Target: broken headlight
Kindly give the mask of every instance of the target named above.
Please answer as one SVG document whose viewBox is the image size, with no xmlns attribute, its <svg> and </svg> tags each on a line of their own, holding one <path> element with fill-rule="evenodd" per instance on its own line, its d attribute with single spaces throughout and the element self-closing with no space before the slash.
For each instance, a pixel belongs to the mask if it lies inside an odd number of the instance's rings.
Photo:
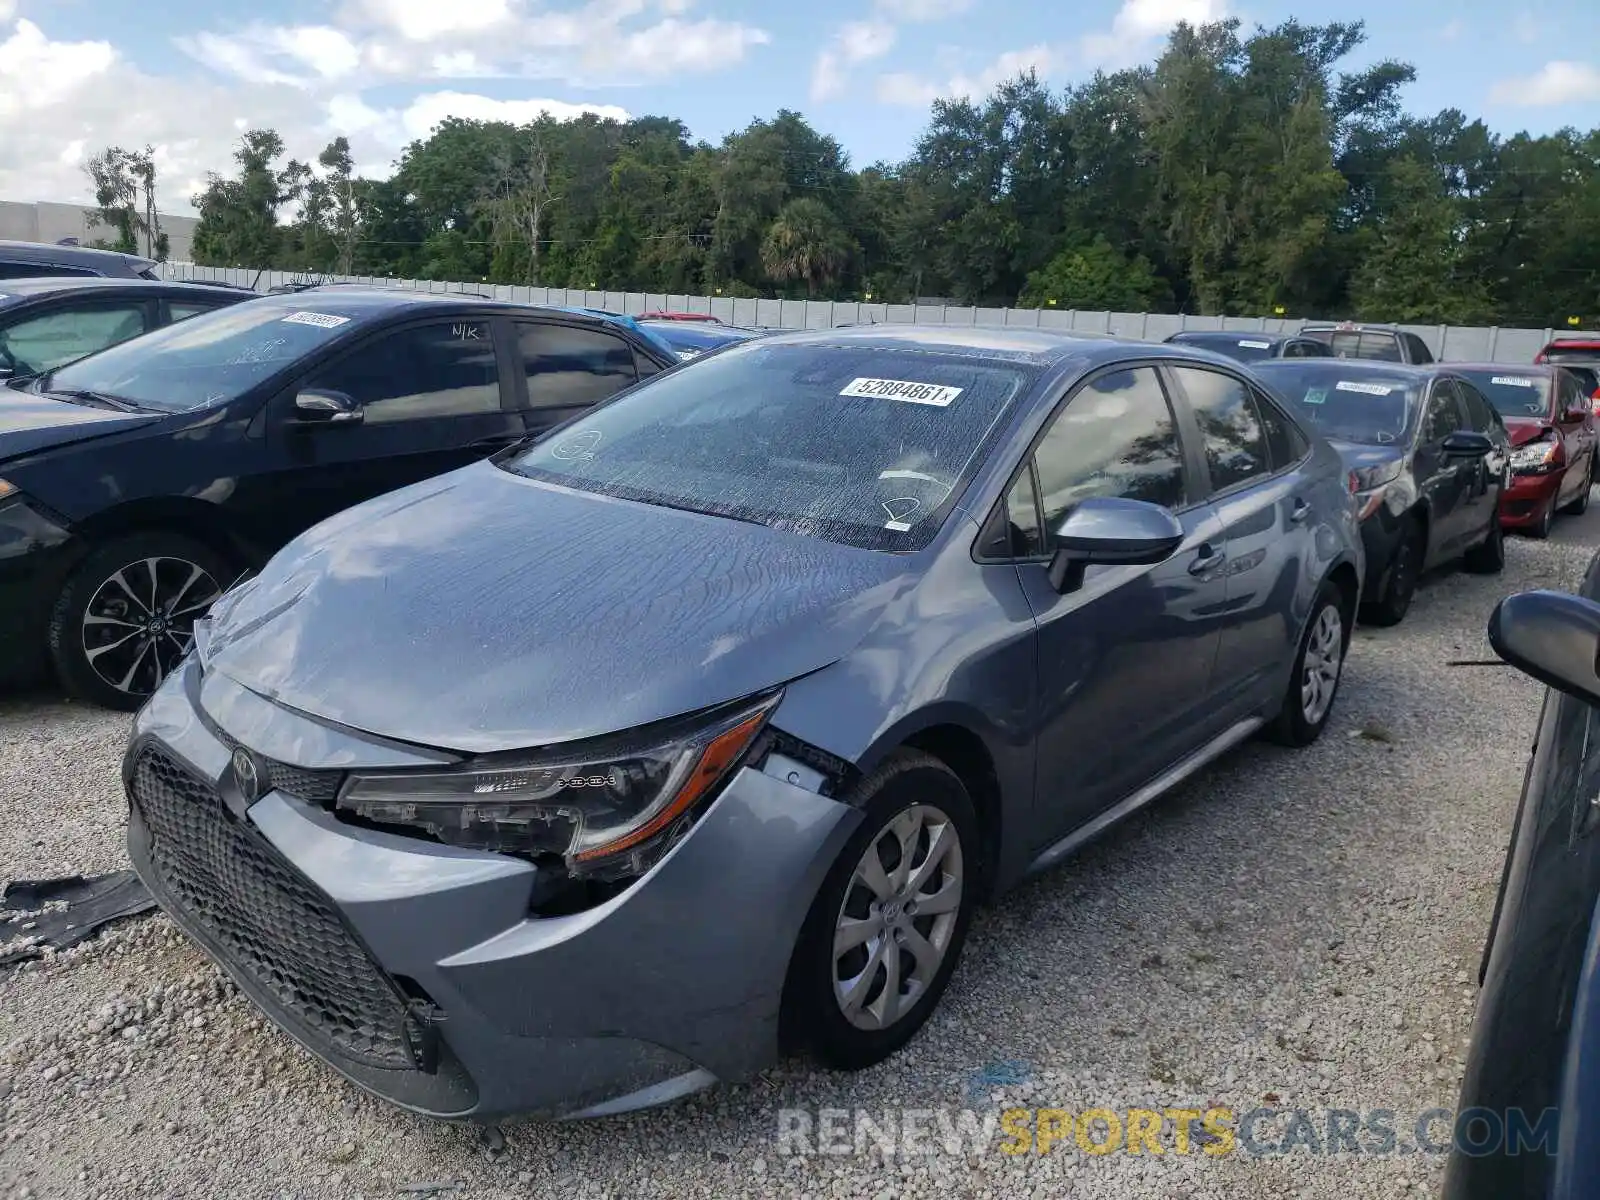
<svg viewBox="0 0 1600 1200">
<path fill-rule="evenodd" d="M 375 825 L 416 829 L 453 846 L 529 856 L 560 855 L 573 875 L 615 878 L 642 873 L 666 851 L 691 815 L 743 757 L 778 701 L 778 693 L 708 715 L 693 724 L 529 756 L 497 756 L 445 772 L 354 774 L 340 792 L 336 808 Z"/>
</svg>

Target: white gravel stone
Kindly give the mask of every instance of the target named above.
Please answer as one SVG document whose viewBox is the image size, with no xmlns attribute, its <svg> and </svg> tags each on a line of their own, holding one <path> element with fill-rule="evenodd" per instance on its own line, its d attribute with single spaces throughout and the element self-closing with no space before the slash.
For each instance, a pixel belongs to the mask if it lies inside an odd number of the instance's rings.
<svg viewBox="0 0 1600 1200">
<path fill-rule="evenodd" d="M 1229 1157 L 994 1153 L 791 1157 L 778 1143 L 778 1109 L 977 1109 L 1008 1102 L 1038 1107 L 1384 1107 L 1405 1115 L 1454 1104 L 1475 998 L 1475 974 L 1542 690 L 1508 669 L 1446 667 L 1447 660 L 1491 657 L 1483 631 L 1494 602 L 1513 589 L 1576 586 L 1600 537 L 1600 510 L 1560 522 L 1548 543 L 1509 538 L 1503 577 L 1450 574 L 1426 583 L 1400 628 L 1358 631 L 1330 736 L 1300 754 L 1251 743 L 1057 871 L 1030 883 L 975 920 L 965 959 L 934 1022 L 896 1059 L 853 1077 L 792 1063 L 666 1109 L 589 1124 L 508 1124 L 504 1152 L 490 1153 L 475 1131 L 409 1117 L 355 1090 L 270 1026 L 163 916 L 123 925 L 82 946 L 0 977 L 0 1195 L 333 1200 L 403 1194 L 511 1200 L 532 1196 L 1002 1198 L 1253 1200 L 1391 1200 L 1435 1191 L 1440 1161 L 1399 1156 Z M 8 878 L 102 871 L 124 866 L 119 768 L 128 718 L 38 697 L 0 699 L 0 859 Z"/>
</svg>

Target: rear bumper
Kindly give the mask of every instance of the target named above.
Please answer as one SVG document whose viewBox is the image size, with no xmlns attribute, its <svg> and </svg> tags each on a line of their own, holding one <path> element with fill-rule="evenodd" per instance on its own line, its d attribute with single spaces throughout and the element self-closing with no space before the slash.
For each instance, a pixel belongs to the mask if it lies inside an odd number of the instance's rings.
<svg viewBox="0 0 1600 1200">
<path fill-rule="evenodd" d="M 131 803 L 128 849 L 136 869 L 168 912 L 279 1025 L 352 1081 L 404 1108 L 441 1118 L 495 1119 L 509 1115 L 580 1116 L 657 1104 L 715 1082 L 746 1077 L 777 1058 L 779 1002 L 792 948 L 820 881 L 859 817 L 857 811 L 750 768 L 741 769 L 685 839 L 630 889 L 591 909 L 558 917 L 533 916 L 529 906 L 541 869 L 531 863 L 347 825 L 320 805 L 273 790 L 235 817 L 229 810 L 232 750 L 201 712 L 202 673 L 192 658 L 168 680 L 138 717 L 125 768 Z M 311 769 L 361 765 L 363 743 L 321 727 L 274 740 L 308 746 L 343 741 Z M 150 795 L 150 756 L 169 758 L 185 773 L 178 802 Z M 220 900 L 195 879 L 209 872 L 227 874 Z M 274 708 L 284 729 L 307 720 Z M 163 854 L 163 828 L 168 842 L 194 843 Z M 174 826 L 173 804 L 192 806 Z M 346 964 L 336 972 L 318 970 L 323 962 Z M 261 895 L 247 906 L 227 897 Z"/>
<path fill-rule="evenodd" d="M 1556 471 L 1544 474 L 1513 474 L 1508 487 L 1502 492 L 1499 511 L 1502 527 L 1512 529 L 1536 526 L 1549 505 L 1556 503 L 1565 472 Z"/>
</svg>

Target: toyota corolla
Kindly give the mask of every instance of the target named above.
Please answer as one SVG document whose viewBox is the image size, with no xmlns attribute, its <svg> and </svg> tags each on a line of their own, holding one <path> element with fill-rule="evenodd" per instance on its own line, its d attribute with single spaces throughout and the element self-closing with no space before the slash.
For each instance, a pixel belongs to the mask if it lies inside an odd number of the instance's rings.
<svg viewBox="0 0 1600 1200">
<path fill-rule="evenodd" d="M 1364 566 L 1353 498 L 1341 459 L 1229 361 L 1197 350 L 1026 332 L 878 326 L 762 338 L 645 382 L 532 443 L 346 511 L 303 534 L 219 602 L 186 658 L 138 715 L 125 762 L 131 859 L 160 902 L 273 1019 L 349 1078 L 400 1105 L 437 1116 L 594 1115 L 647 1106 L 759 1070 L 790 1046 L 847 1069 L 883 1060 L 928 1019 L 959 957 L 974 905 L 1054 863 L 1259 730 L 1292 747 L 1317 738 L 1334 705 Z"/>
</svg>

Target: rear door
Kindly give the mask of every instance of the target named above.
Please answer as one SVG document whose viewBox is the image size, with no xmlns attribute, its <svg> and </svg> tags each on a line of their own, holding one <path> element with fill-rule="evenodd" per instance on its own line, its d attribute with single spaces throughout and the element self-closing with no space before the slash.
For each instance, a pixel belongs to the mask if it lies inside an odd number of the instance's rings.
<svg viewBox="0 0 1600 1200">
<path fill-rule="evenodd" d="M 39 374 L 147 332 L 155 324 L 155 302 L 147 297 L 107 295 L 102 289 L 89 296 L 66 296 L 32 305 L 0 319 L 0 367 L 16 379 Z"/>
<path fill-rule="evenodd" d="M 1441 446 L 1449 434 L 1469 427 L 1454 386 L 1449 379 L 1433 379 L 1424 402 L 1415 459 L 1415 473 L 1419 489 L 1427 500 L 1429 512 L 1429 543 L 1425 568 L 1460 555 L 1472 524 L 1470 504 L 1483 468 L 1481 460 L 1448 457 Z"/>
<path fill-rule="evenodd" d="M 1495 450 L 1483 458 L 1461 464 L 1470 470 L 1470 485 L 1464 497 L 1463 544 L 1477 544 L 1498 518 L 1502 481 L 1508 462 L 1509 439 L 1504 430 L 1503 422 L 1488 401 L 1468 382 L 1458 378 L 1453 381 L 1469 429 L 1483 434 L 1495 444 Z"/>
<path fill-rule="evenodd" d="M 524 435 L 526 427 L 511 386 L 510 347 L 495 337 L 497 321 L 489 315 L 448 316 L 388 326 L 312 368 L 270 401 L 266 411 L 266 434 L 273 463 L 270 502 L 258 506 L 272 516 L 280 543 L 324 518 L 364 500 L 476 461 Z M 361 422 L 299 424 L 295 415 L 294 397 L 303 388 L 346 393 L 361 406 Z"/>
<path fill-rule="evenodd" d="M 1316 560 L 1310 481 L 1301 472 L 1311 445 L 1274 403 L 1239 377 L 1210 367 L 1171 365 L 1168 369 L 1192 416 L 1211 492 L 1210 501 L 1220 520 L 1226 586 L 1216 668 L 1213 674 L 1211 702 L 1230 716 L 1254 711 L 1280 691 L 1286 669 L 1298 645 L 1300 630 L 1293 604 L 1306 563 Z"/>
</svg>

